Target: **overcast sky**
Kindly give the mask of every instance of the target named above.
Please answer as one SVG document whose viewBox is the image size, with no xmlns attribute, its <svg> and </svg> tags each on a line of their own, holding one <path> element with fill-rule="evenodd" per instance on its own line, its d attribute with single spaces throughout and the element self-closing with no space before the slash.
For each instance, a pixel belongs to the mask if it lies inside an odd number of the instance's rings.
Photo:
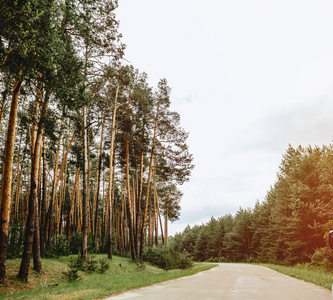
<svg viewBox="0 0 333 300">
<path fill-rule="evenodd" d="M 229 213 L 233 214 L 240 208 L 254 207 L 256 200 L 263 201 L 267 191 L 274 183 L 282 156 L 289 144 L 295 146 L 331 144 L 333 132 L 333 0 L 327 0 L 185 0 L 119 0 L 119 6 L 116 12 L 124 42 L 127 46 L 125 57 L 136 68 L 148 74 L 150 84 L 155 87 L 160 78 L 166 78 L 171 88 L 172 109 L 181 114 L 182 126 L 191 133 L 188 142 L 195 166 L 190 181 L 181 187 L 184 194 L 181 204 L 182 211 L 180 220 L 170 225 L 170 235 L 181 231 L 188 225 L 206 223 L 212 216 L 216 218 Z"/>
</svg>

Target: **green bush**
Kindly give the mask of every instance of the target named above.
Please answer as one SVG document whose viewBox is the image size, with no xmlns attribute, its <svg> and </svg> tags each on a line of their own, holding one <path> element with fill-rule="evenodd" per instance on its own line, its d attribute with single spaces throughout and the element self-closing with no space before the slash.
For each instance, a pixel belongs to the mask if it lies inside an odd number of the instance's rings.
<svg viewBox="0 0 333 300">
<path fill-rule="evenodd" d="M 100 265 L 98 269 L 98 270 L 100 273 L 104 273 L 110 268 L 110 264 L 107 259 L 100 259 L 99 261 Z"/>
<path fill-rule="evenodd" d="M 215 257 L 214 259 L 214 257 L 211 257 L 205 261 L 208 262 L 219 262 L 219 258 Z"/>
<path fill-rule="evenodd" d="M 81 256 L 79 253 L 78 256 L 76 260 L 72 260 L 74 259 L 71 257 L 69 265 L 70 268 L 81 270 L 86 270 L 86 266 L 85 261 Z"/>
<path fill-rule="evenodd" d="M 94 257 L 96 256 L 89 256 L 87 260 L 84 260 L 79 254 L 76 260 L 72 260 L 74 259 L 72 257 L 69 264 L 70 269 L 75 269 L 91 273 L 98 271 L 102 273 L 105 273 L 110 267 L 110 266 L 109 262 L 105 259 L 100 259 L 99 261 Z"/>
<path fill-rule="evenodd" d="M 70 270 L 66 272 L 63 272 L 64 275 L 66 280 L 68 280 L 70 282 L 75 282 L 81 279 L 81 278 L 78 273 L 78 269 L 72 268 L 70 268 Z"/>
<path fill-rule="evenodd" d="M 144 253 L 144 260 L 149 262 L 165 270 L 178 269 L 187 269 L 193 267 L 193 262 L 187 253 L 181 253 L 177 251 L 171 246 L 156 246 L 158 247 L 150 248 L 146 249 Z"/>
<path fill-rule="evenodd" d="M 190 257 L 187 253 L 180 253 L 179 255 L 178 264 L 178 268 L 181 269 L 188 269 L 192 267 L 193 267 L 193 262 Z"/>
<path fill-rule="evenodd" d="M 80 252 L 82 244 L 82 233 L 80 232 L 73 232 L 71 236 L 70 235 L 69 244 L 70 253 L 73 254 L 78 254 Z"/>
<path fill-rule="evenodd" d="M 229 263 L 230 261 L 227 257 L 221 256 L 220 256 L 217 261 L 217 262 L 224 263 Z"/>
<path fill-rule="evenodd" d="M 98 265 L 97 267 L 98 262 L 94 256 L 90 256 L 90 258 L 89 256 L 85 263 L 86 267 L 86 271 L 91 273 L 96 271 L 98 267 Z"/>
<path fill-rule="evenodd" d="M 88 236 L 88 253 L 96 254 L 99 253 L 105 253 L 107 252 L 107 248 L 106 239 L 103 239 L 101 244 L 97 250 L 97 244 L 92 233 L 91 232 Z M 82 243 L 82 233 L 80 232 L 73 232 L 70 238 L 69 239 L 69 246 L 71 254 L 77 254 L 81 251 Z"/>
<path fill-rule="evenodd" d="M 333 250 L 327 247 L 322 247 L 324 248 L 318 248 L 312 256 L 311 259 L 311 263 L 309 263 L 313 266 L 318 266 L 323 268 L 327 270 L 333 270 Z"/>
<path fill-rule="evenodd" d="M 46 247 L 45 252 L 45 257 L 49 257 L 49 258 L 62 256 L 66 256 L 70 255 L 70 250 L 68 242 L 66 236 L 62 234 L 60 234 L 60 235 L 52 237 L 51 240 L 50 244 Z"/>
</svg>

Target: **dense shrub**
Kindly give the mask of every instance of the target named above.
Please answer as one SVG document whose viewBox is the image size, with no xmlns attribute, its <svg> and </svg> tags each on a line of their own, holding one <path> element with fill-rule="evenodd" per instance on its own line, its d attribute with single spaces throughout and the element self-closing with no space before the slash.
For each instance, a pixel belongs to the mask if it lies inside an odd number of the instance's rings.
<svg viewBox="0 0 333 300">
<path fill-rule="evenodd" d="M 108 244 L 107 239 L 102 239 L 102 243 L 99 246 L 99 248 L 97 248 L 97 244 L 91 232 L 88 236 L 88 253 L 96 254 L 99 253 L 107 253 L 107 246 Z M 70 253 L 73 254 L 77 254 L 81 251 L 82 243 L 82 233 L 80 232 L 73 232 L 70 238 L 69 239 L 69 243 Z"/>
<path fill-rule="evenodd" d="M 102 259 L 98 260 L 93 256 L 89 256 L 87 260 L 84 260 L 79 254 L 76 260 L 71 259 L 69 266 L 70 268 L 87 272 L 92 273 L 97 271 L 101 273 L 105 273 L 110 267 L 109 261 L 106 259 Z"/>
<path fill-rule="evenodd" d="M 70 268 L 70 270 L 66 272 L 63 272 L 63 274 L 66 280 L 68 280 L 70 282 L 75 282 L 82 279 L 78 273 L 78 269 L 72 268 Z"/>
<path fill-rule="evenodd" d="M 171 246 L 156 246 L 158 247 L 150 248 L 146 249 L 144 253 L 144 260 L 149 262 L 165 270 L 178 269 L 187 269 L 193 267 L 193 262 L 187 253 L 181 253 L 177 251 Z"/>
<path fill-rule="evenodd" d="M 328 270 L 333 270 L 333 250 L 327 247 L 322 247 L 324 248 L 318 248 L 312 256 L 311 259 L 311 265 L 316 266 L 318 266 Z"/>
<path fill-rule="evenodd" d="M 60 235 L 52 237 L 50 244 L 46 247 L 45 252 L 45 257 L 52 257 L 67 256 L 70 254 L 70 250 L 68 242 L 66 236 L 62 234 L 60 234 Z"/>
<path fill-rule="evenodd" d="M 104 273 L 110 268 L 110 264 L 108 260 L 106 259 L 100 259 L 99 261 L 100 267 L 99 265 L 98 270 L 100 273 Z"/>
<path fill-rule="evenodd" d="M 82 233 L 80 232 L 73 232 L 71 236 L 70 235 L 69 244 L 70 253 L 73 254 L 78 254 L 80 252 L 82 243 Z"/>
</svg>

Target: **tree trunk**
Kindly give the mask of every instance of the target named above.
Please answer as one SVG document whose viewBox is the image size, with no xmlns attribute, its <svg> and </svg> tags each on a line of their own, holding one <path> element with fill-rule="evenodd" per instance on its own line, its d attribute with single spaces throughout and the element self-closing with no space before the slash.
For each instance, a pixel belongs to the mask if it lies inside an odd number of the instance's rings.
<svg viewBox="0 0 333 300">
<path fill-rule="evenodd" d="M 99 197 L 100 191 L 101 173 L 102 159 L 103 145 L 103 141 L 104 129 L 105 119 L 107 111 L 107 107 L 106 105 L 105 109 L 102 122 L 101 135 L 100 141 L 100 145 L 98 161 L 97 183 L 96 202 L 95 207 L 96 207 L 94 220 L 95 222 L 95 230 L 94 235 L 96 240 L 98 235 L 99 221 L 99 217 L 98 213 L 99 209 Z"/>
<path fill-rule="evenodd" d="M 151 247 L 152 245 L 152 221 L 151 223 L 152 219 L 152 205 L 151 200 L 148 207 L 149 212 L 148 217 L 148 247 Z"/>
<path fill-rule="evenodd" d="M 43 176 L 42 174 L 43 182 L 43 188 L 41 204 L 41 213 L 40 242 L 40 250 L 42 258 L 44 256 L 45 246 L 45 232 L 46 232 L 45 228 L 46 224 L 46 210 L 47 190 L 47 173 L 46 175 L 47 169 L 46 161 L 45 144 L 45 139 L 43 135 L 43 147 L 42 151 L 43 163 Z"/>
<path fill-rule="evenodd" d="M 36 150 L 33 155 L 31 169 L 31 180 L 29 202 L 29 207 L 28 216 L 26 224 L 24 247 L 21 264 L 18 276 L 19 279 L 26 282 L 28 281 L 29 268 L 32 251 L 33 242 L 34 238 L 36 217 L 38 192 L 37 188 L 38 176 L 38 157 L 39 153 L 37 141 L 40 141 L 37 138 L 36 145 Z"/>
<path fill-rule="evenodd" d="M 73 230 L 73 227 L 76 228 L 75 217 L 77 208 L 76 210 L 75 207 L 75 194 L 77 193 L 79 177 L 80 177 L 80 171 L 79 167 L 76 167 L 76 171 L 73 189 L 70 198 L 70 210 L 68 216 L 68 220 L 66 225 L 67 227 L 66 233 L 68 238 L 69 238 Z"/>
<path fill-rule="evenodd" d="M 154 125 L 154 133 L 153 137 L 151 153 L 149 167 L 147 183 L 146 194 L 144 209 L 144 211 L 142 221 L 141 233 L 140 250 L 140 259 L 142 262 L 143 258 L 143 254 L 146 235 L 147 212 L 148 208 L 149 194 L 149 189 L 151 177 L 153 163 L 154 153 L 155 144 L 156 140 L 157 128 L 157 124 L 159 113 L 160 103 L 161 99 L 160 98 L 158 102 Z"/>
<path fill-rule="evenodd" d="M 138 183 L 139 189 L 137 200 L 136 223 L 136 244 L 135 244 L 137 256 L 139 253 L 139 246 L 140 234 L 141 214 L 141 208 L 142 202 L 141 204 L 142 198 L 143 178 L 143 170 L 144 158 L 144 154 L 142 151 L 141 155 L 140 166 L 139 185 Z"/>
<path fill-rule="evenodd" d="M 33 269 L 40 274 L 42 274 L 42 268 L 40 242 L 40 236 L 39 217 L 39 208 L 37 203 L 36 208 L 36 213 L 35 228 L 33 246 L 33 265 L 34 265 Z"/>
<path fill-rule="evenodd" d="M 126 201 L 127 199 L 128 215 L 129 237 L 130 243 L 130 248 L 133 262 L 134 261 L 136 261 L 135 244 L 134 242 L 133 225 L 132 209 L 131 204 L 131 195 L 130 190 L 131 190 L 130 186 L 129 169 L 129 141 L 127 137 L 126 142 L 126 178 L 127 194 Z"/>
<path fill-rule="evenodd" d="M 12 187 L 12 191 L 14 191 L 14 185 L 16 181 L 16 193 L 12 192 L 12 200 L 11 200 L 14 205 L 14 211 L 12 214 L 12 215 L 14 218 L 14 220 L 17 220 L 17 206 L 18 204 L 16 200 L 17 199 L 17 195 L 19 192 L 18 187 L 19 189 L 20 180 L 20 176 L 19 178 L 20 172 L 20 159 L 21 147 L 23 132 L 22 132 L 20 137 L 19 148 L 17 153 L 16 166 L 16 170 L 15 175 L 13 179 Z"/>
<path fill-rule="evenodd" d="M 110 156 L 110 160 L 109 171 L 110 169 L 109 182 L 107 196 L 107 202 L 109 214 L 108 227 L 108 238 L 109 242 L 108 249 L 108 258 L 112 260 L 112 200 L 111 193 L 112 195 L 113 175 L 113 160 L 115 132 L 116 110 L 117 112 L 117 101 L 119 88 L 119 84 L 118 84 L 115 97 L 114 103 L 114 107 L 112 123 L 111 134 Z"/>
<path fill-rule="evenodd" d="M 161 215 L 159 207 L 159 201 L 157 192 L 156 191 L 156 195 L 157 201 L 156 199 L 157 209 L 157 213 L 160 224 L 161 232 L 162 243 L 163 245 L 165 244 L 163 230 L 162 224 Z"/>
<path fill-rule="evenodd" d="M 166 209 L 165 218 L 165 245 L 169 244 L 168 243 L 168 208 Z"/>
<path fill-rule="evenodd" d="M 13 159 L 15 139 L 15 129 L 17 118 L 18 100 L 22 81 L 15 80 L 13 89 L 10 113 L 9 117 L 8 128 L 5 147 L 5 157 L 3 169 L 3 175 L 1 183 L 1 218 L 0 222 L 1 226 L 0 233 L 0 284 L 5 283 L 6 267 L 6 260 L 9 232 L 10 211 L 11 199 L 12 176 L 13 164 Z"/>
<path fill-rule="evenodd" d="M 83 166 L 83 194 L 82 213 L 83 217 L 82 222 L 82 250 L 81 257 L 86 261 L 88 257 L 88 208 L 89 194 L 88 171 L 88 153 L 87 124 L 87 117 L 86 106 L 83 109 L 83 161 L 84 159 Z"/>
<path fill-rule="evenodd" d="M 48 210 L 47 209 L 46 221 L 45 240 L 46 244 L 48 244 L 50 240 L 52 228 L 52 222 L 53 208 L 56 196 L 57 186 L 57 177 L 60 152 L 61 143 L 62 131 L 64 121 L 62 118 L 61 122 L 60 131 L 60 135 L 58 143 L 57 148 L 56 160 L 54 164 L 54 170 L 53 183 L 51 197 Z"/>
<path fill-rule="evenodd" d="M 26 224 L 24 247 L 21 264 L 18 276 L 19 279 L 26 282 L 28 281 L 29 269 L 30 262 L 32 251 L 35 232 L 37 220 L 36 218 L 37 214 L 38 204 L 38 176 L 40 155 L 41 151 L 42 139 L 42 133 L 44 125 L 44 119 L 49 101 L 50 96 L 47 91 L 42 109 L 42 110 L 38 127 L 37 135 L 35 138 L 35 142 L 32 143 L 32 147 L 31 170 L 31 180 L 29 200 L 29 207 L 28 216 Z M 36 245 L 36 250 L 39 250 L 38 252 L 33 255 L 39 256 L 36 260 L 40 260 L 40 253 L 40 247 Z M 37 267 L 41 273 L 41 265 L 39 268 L 38 265 L 42 263 L 37 261 Z M 39 242 L 38 237 L 36 237 L 38 244 Z"/>
<path fill-rule="evenodd" d="M 37 201 L 36 214 L 35 229 L 33 247 L 33 256 L 34 270 L 40 274 L 42 274 L 42 264 L 41 260 L 40 241 L 40 221 L 41 199 L 41 189 L 42 183 L 41 179 L 42 175 L 41 160 L 42 156 L 40 153 L 39 157 L 38 168 L 38 182 Z M 42 140 L 40 147 L 42 148 L 40 150 L 42 154 L 43 148 L 43 142 Z M 42 139 L 44 138 L 43 136 Z"/>
<path fill-rule="evenodd" d="M 155 176 L 155 169 L 154 171 L 154 215 L 153 215 L 155 231 L 155 244 L 157 247 L 158 243 L 158 227 L 157 208 L 157 204 L 156 204 L 158 200 L 157 199 L 156 179 Z"/>
</svg>

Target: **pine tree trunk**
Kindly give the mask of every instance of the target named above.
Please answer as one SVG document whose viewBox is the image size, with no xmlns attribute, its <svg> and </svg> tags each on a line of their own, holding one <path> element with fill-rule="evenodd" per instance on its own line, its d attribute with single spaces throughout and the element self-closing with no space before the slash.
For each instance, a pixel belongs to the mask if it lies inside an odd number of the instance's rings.
<svg viewBox="0 0 333 300">
<path fill-rule="evenodd" d="M 46 220 L 45 241 L 47 245 L 49 242 L 51 237 L 52 227 L 52 223 L 53 217 L 52 219 L 53 213 L 53 207 L 55 202 L 57 189 L 57 177 L 60 152 L 60 146 L 61 141 L 62 131 L 64 121 L 62 118 L 61 122 L 60 131 L 60 135 L 57 147 L 56 160 L 54 164 L 54 168 L 53 184 L 52 189 L 51 198 L 47 212 L 46 219 Z"/>
<path fill-rule="evenodd" d="M 137 214 L 136 215 L 137 207 L 137 195 L 138 197 L 137 189 L 135 184 L 135 180 L 133 177 L 132 182 L 132 207 L 133 225 L 133 244 L 134 242 L 133 249 L 134 247 L 133 252 L 134 250 L 136 258 L 138 257 L 137 246 L 137 222 L 136 218 Z"/>
<path fill-rule="evenodd" d="M 42 168 L 41 168 L 43 145 L 43 139 L 40 146 L 41 147 L 40 152 L 38 166 L 38 178 L 37 205 L 36 212 L 35 231 L 34 235 L 33 254 L 34 270 L 40 274 L 42 274 L 42 264 L 41 260 L 40 241 L 40 222 L 41 200 L 41 193 L 42 179 L 41 181 L 42 175 Z M 44 138 L 43 136 L 42 139 Z"/>
<path fill-rule="evenodd" d="M 97 190 L 96 194 L 95 211 L 94 222 L 95 227 L 95 231 L 94 234 L 96 240 L 98 235 L 99 221 L 99 213 L 98 215 L 99 209 L 99 198 L 100 192 L 101 172 L 102 161 L 103 145 L 103 141 L 104 129 L 105 119 L 107 111 L 107 106 L 105 106 L 105 109 L 102 122 L 101 135 L 100 141 L 100 145 L 98 161 L 97 181 Z"/>
<path fill-rule="evenodd" d="M 45 142 L 45 138 L 43 135 L 43 147 L 42 151 L 43 163 L 43 176 L 42 174 L 43 182 L 43 187 L 41 205 L 41 217 L 40 238 L 40 250 L 42 258 L 44 256 L 45 246 L 45 235 L 46 229 L 45 231 L 46 219 L 46 209 L 47 189 L 47 176 L 46 171 L 47 173 L 46 159 L 45 146 L 46 148 Z"/>
<path fill-rule="evenodd" d="M 145 242 L 146 234 L 147 215 L 149 196 L 149 190 L 151 177 L 153 162 L 154 155 L 154 151 L 156 139 L 158 118 L 159 114 L 160 103 L 161 99 L 159 99 L 154 123 L 154 132 L 151 151 L 150 161 L 149 166 L 147 183 L 146 194 L 144 209 L 142 220 L 141 234 L 140 249 L 140 259 L 142 262 L 143 258 L 143 254 Z"/>
<path fill-rule="evenodd" d="M 112 195 L 113 175 L 113 164 L 115 132 L 116 110 L 117 112 L 117 101 L 119 88 L 119 84 L 118 84 L 115 97 L 112 123 L 111 134 L 110 156 L 109 175 L 109 182 L 107 196 L 107 202 L 109 214 L 108 227 L 108 239 L 109 243 L 108 248 L 108 258 L 112 260 L 112 199 Z"/>
<path fill-rule="evenodd" d="M 70 210 L 68 216 L 68 220 L 66 226 L 67 227 L 66 232 L 67 238 L 69 238 L 72 232 L 75 227 L 76 223 L 75 222 L 76 209 L 75 202 L 75 195 L 77 191 L 77 188 L 79 179 L 80 171 L 79 167 L 76 167 L 76 172 L 75 176 L 73 189 L 70 198 Z"/>
<path fill-rule="evenodd" d="M 156 205 L 157 199 L 157 192 L 156 187 L 155 170 L 154 173 L 154 215 L 153 215 L 155 231 L 155 244 L 157 247 L 158 243 L 158 229 L 157 212 L 157 203 Z"/>
<path fill-rule="evenodd" d="M 148 217 L 149 221 L 148 219 L 148 247 L 151 247 L 152 245 L 152 226 L 151 222 L 152 218 L 152 207 L 151 203 L 149 203 L 149 207 L 148 208 L 149 212 Z"/>
<path fill-rule="evenodd" d="M 87 131 L 87 122 L 86 117 L 87 119 L 86 107 L 84 107 L 83 110 L 83 166 L 83 193 L 82 214 L 83 218 L 82 219 L 82 250 L 81 257 L 85 260 L 87 260 L 88 256 L 88 204 L 89 198 L 88 167 L 88 151 L 87 146 L 88 148 Z"/>
<path fill-rule="evenodd" d="M 168 208 L 166 209 L 165 218 L 165 245 L 169 244 L 168 243 Z"/>
<path fill-rule="evenodd" d="M 93 207 L 91 204 L 90 186 L 90 182 L 91 174 L 90 169 L 89 171 L 91 165 L 90 160 L 90 126 L 88 126 L 87 129 L 87 144 L 86 148 L 87 154 L 87 187 L 86 187 L 88 211 L 88 222 L 87 220 L 88 228 L 88 234 L 92 231 L 93 225 L 93 210 L 92 212 Z M 89 124 L 89 115 L 87 112 L 87 124 Z"/>
<path fill-rule="evenodd" d="M 126 142 L 126 181 L 127 191 L 127 195 L 126 200 L 127 198 L 128 214 L 128 222 L 129 230 L 130 248 L 133 262 L 134 261 L 136 261 L 135 245 L 134 241 L 133 226 L 132 209 L 131 204 L 131 193 L 129 173 L 129 141 L 127 137 Z"/>
<path fill-rule="evenodd" d="M 158 216 L 160 224 L 161 232 L 162 243 L 164 246 L 165 242 L 163 231 L 162 223 L 161 214 L 159 209 L 159 205 L 157 201 L 158 207 L 157 205 L 158 212 Z"/>
<path fill-rule="evenodd" d="M 39 216 L 39 212 L 38 203 L 36 206 L 36 215 L 35 228 L 33 246 L 33 265 L 34 265 L 33 269 L 40 274 L 42 274 L 42 264 L 41 260 L 40 241 L 40 237 Z"/>
<path fill-rule="evenodd" d="M 17 181 L 15 197 L 15 210 L 14 214 L 15 220 L 19 220 L 20 216 L 20 196 L 22 192 L 21 190 L 22 188 L 22 169 L 20 168 Z"/>
<path fill-rule="evenodd" d="M 20 178 L 20 160 L 21 146 L 23 133 L 22 131 L 20 138 L 19 148 L 18 150 L 16 164 L 16 170 L 14 178 L 13 177 L 12 189 L 14 192 L 14 185 L 16 181 L 16 191 L 14 194 L 12 191 L 12 202 L 14 205 L 14 212 L 12 213 L 12 217 L 13 215 L 15 221 L 17 221 L 17 208 L 18 208 L 17 196 L 19 192 Z"/>
<path fill-rule="evenodd" d="M 37 201 L 37 192 L 38 170 L 36 155 L 37 157 L 38 153 L 37 148 L 34 154 L 31 167 L 31 180 L 29 202 L 29 207 L 28 216 L 26 224 L 24 247 L 21 264 L 18 276 L 19 279 L 26 282 L 28 281 L 29 268 L 32 251 L 33 242 L 34 238 L 35 226 L 36 219 Z"/>
<path fill-rule="evenodd" d="M 10 113 L 9 118 L 8 126 L 5 149 L 5 157 L 3 169 L 3 175 L 1 183 L 1 218 L 0 222 L 1 226 L 0 233 L 0 284 L 5 283 L 6 267 L 6 260 L 9 232 L 10 211 L 11 199 L 12 176 L 13 164 L 13 159 L 15 139 L 15 129 L 17 118 L 18 100 L 22 81 L 15 80 L 13 89 Z"/>
<path fill-rule="evenodd" d="M 137 256 L 139 253 L 139 247 L 140 233 L 141 213 L 141 208 L 142 202 L 141 204 L 142 198 L 143 178 L 143 170 L 144 158 L 144 154 L 142 151 L 141 155 L 140 166 L 139 185 L 138 183 L 139 189 L 137 200 L 137 203 L 136 222 L 136 243 L 135 248 L 136 246 L 136 250 Z"/>
<path fill-rule="evenodd" d="M 48 105 L 49 101 L 49 93 L 46 94 L 40 118 L 37 134 L 33 139 L 32 147 L 31 170 L 29 205 L 28 218 L 27 218 L 25 234 L 24 246 L 21 264 L 18 276 L 19 279 L 26 282 L 28 281 L 29 269 L 30 262 L 35 234 L 36 224 L 38 221 L 37 217 L 38 215 L 37 211 L 38 207 L 38 178 L 39 164 L 42 142 L 42 133 L 44 125 L 44 119 Z M 40 260 L 40 248 L 38 244 L 35 249 L 37 252 L 33 255 L 36 255 L 36 261 Z M 36 266 L 41 273 L 41 266 L 37 266 L 42 262 L 36 262 Z M 36 234 L 36 244 L 40 242 Z M 34 259 L 35 262 L 35 256 Z"/>
</svg>

